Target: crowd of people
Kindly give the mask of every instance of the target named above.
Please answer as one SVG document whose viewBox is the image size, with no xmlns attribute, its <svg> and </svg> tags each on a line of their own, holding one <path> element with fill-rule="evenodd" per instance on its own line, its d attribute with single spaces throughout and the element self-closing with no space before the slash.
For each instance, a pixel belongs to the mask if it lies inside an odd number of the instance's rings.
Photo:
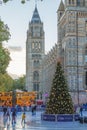
<svg viewBox="0 0 87 130">
<path fill-rule="evenodd" d="M 3 106 L 3 122 L 5 126 L 7 122 L 7 125 L 10 125 L 10 121 L 13 125 L 14 124 L 16 123 L 16 110 L 15 106 L 12 112 L 11 113 L 11 108 L 6 106 Z"/>
<path fill-rule="evenodd" d="M 16 106 L 12 107 L 12 109 L 8 106 L 4 105 L 3 107 L 2 105 L 3 115 L 3 123 L 5 127 L 6 125 L 9 126 L 10 124 L 15 125 L 16 124 L 17 112 L 17 107 Z M 21 121 L 21 125 L 25 124 L 26 123 L 25 119 L 26 121 L 26 113 L 25 108 L 22 112 Z M 31 107 L 31 111 L 32 115 L 35 115 L 36 113 L 36 105 L 33 104 Z"/>
<path fill-rule="evenodd" d="M 4 126 L 8 125 L 9 127 L 10 124 L 15 125 L 16 124 L 17 112 L 18 112 L 17 109 L 18 111 L 17 106 L 13 106 L 11 109 L 9 106 L 4 105 L 2 106 L 3 114 L 3 120 Z M 25 123 L 26 125 L 26 111 L 25 106 L 22 112 L 21 121 L 21 122 L 22 127 Z M 80 116 L 81 118 L 83 115 L 83 110 L 84 110 L 82 105 L 81 105 L 77 107 L 75 107 L 75 113 L 78 113 Z M 30 109 L 32 116 L 35 115 L 36 115 L 36 111 L 37 109 L 38 111 L 37 106 L 38 105 L 34 104 L 30 107 Z"/>
</svg>

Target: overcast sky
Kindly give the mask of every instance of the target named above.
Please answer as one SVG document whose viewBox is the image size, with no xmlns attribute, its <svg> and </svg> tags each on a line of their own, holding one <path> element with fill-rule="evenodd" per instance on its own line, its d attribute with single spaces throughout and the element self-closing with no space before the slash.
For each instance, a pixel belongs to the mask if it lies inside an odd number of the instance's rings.
<svg viewBox="0 0 87 130">
<path fill-rule="evenodd" d="M 35 8 L 35 0 L 31 0 L 25 4 L 21 4 L 20 1 L 22 0 L 14 0 L 12 1 L 11 1 L 6 4 L 4 4 L 0 5 L 0 16 L 2 20 L 6 24 L 7 24 L 10 29 L 11 37 L 11 38 L 6 45 L 9 46 L 15 46 L 22 47 L 22 50 L 17 51 L 17 52 L 13 50 L 13 52 L 11 49 L 11 56 L 12 60 L 10 64 L 9 65 L 8 71 L 11 73 L 18 74 L 16 75 L 24 74 L 25 72 L 25 52 L 26 38 L 26 34 L 28 27 L 29 23 L 31 20 L 33 13 L 33 12 Z M 57 10 L 59 6 L 59 2 L 62 0 L 44 0 L 41 2 L 40 0 L 36 0 L 38 1 L 37 4 L 38 11 L 42 22 L 43 22 L 44 26 L 45 36 L 45 51 L 46 53 L 53 47 L 56 42 L 57 44 Z"/>
</svg>

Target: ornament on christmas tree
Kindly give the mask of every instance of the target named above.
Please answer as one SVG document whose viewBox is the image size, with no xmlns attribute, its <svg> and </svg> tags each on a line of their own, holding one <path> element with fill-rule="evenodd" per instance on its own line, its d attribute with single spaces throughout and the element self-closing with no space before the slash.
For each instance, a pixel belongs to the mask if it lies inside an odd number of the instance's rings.
<svg viewBox="0 0 87 130">
<path fill-rule="evenodd" d="M 46 110 L 46 114 L 73 114 L 74 112 L 73 105 L 71 97 L 69 93 L 68 86 L 65 78 L 64 73 L 62 69 L 62 67 L 59 61 L 57 64 L 56 70 L 53 81 L 51 90 L 48 102 L 47 103 Z"/>
</svg>

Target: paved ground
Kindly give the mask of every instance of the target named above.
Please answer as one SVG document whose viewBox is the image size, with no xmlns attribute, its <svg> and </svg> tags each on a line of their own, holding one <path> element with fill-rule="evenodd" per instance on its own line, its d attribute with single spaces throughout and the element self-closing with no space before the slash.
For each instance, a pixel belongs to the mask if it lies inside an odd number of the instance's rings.
<svg viewBox="0 0 87 130">
<path fill-rule="evenodd" d="M 12 126 L 11 122 L 10 125 L 11 126 L 7 127 L 7 124 L 4 129 L 1 129 L 0 127 L 0 130 L 87 130 L 87 124 L 83 123 L 85 124 L 81 124 L 77 121 L 73 122 L 53 122 L 41 121 L 41 113 L 43 112 L 37 112 L 36 115 L 34 115 L 32 116 L 31 112 L 26 112 L 26 117 L 27 115 L 26 121 L 27 123 L 24 128 L 22 124 L 21 126 L 21 114 L 23 113 L 18 113 L 17 116 L 16 124 L 13 126 Z M 0 126 L 3 126 L 3 122 L 2 113 L 0 113 Z M 83 114 L 86 115 L 87 113 L 87 112 L 85 113 Z"/>
</svg>

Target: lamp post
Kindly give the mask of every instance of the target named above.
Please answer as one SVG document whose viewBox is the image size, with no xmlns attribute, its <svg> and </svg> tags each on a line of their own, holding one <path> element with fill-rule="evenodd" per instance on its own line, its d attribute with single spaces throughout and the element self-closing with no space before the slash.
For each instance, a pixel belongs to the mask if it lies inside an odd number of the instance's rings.
<svg viewBox="0 0 87 130">
<path fill-rule="evenodd" d="M 16 91 L 14 89 L 12 92 L 12 106 L 15 106 L 16 104 Z"/>
</svg>

